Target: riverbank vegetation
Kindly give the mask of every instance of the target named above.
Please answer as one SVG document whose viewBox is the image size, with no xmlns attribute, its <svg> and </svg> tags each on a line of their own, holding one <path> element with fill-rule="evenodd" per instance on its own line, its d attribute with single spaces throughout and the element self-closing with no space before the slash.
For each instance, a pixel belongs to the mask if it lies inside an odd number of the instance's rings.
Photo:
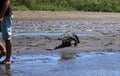
<svg viewBox="0 0 120 76">
<path fill-rule="evenodd" d="M 118 0 L 12 0 L 12 4 L 13 10 L 26 10 L 24 11 L 29 10 L 41 10 L 56 11 L 91 11 L 95 12 L 93 11 L 102 12 L 120 12 L 120 1 Z"/>
</svg>

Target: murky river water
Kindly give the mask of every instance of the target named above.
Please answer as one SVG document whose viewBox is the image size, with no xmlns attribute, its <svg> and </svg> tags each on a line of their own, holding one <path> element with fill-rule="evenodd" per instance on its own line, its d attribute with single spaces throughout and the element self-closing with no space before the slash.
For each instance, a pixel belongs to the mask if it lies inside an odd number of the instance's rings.
<svg viewBox="0 0 120 76">
<path fill-rule="evenodd" d="M 92 52 L 90 53 L 78 53 L 66 54 L 66 55 L 63 53 L 52 53 L 36 54 L 28 55 L 30 54 L 24 55 L 13 55 L 12 58 L 13 64 L 9 66 L 10 65 L 0 65 L 0 75 L 3 76 L 48 76 L 46 75 L 53 76 L 120 76 L 120 53 L 108 52 L 96 52 Z"/>
</svg>

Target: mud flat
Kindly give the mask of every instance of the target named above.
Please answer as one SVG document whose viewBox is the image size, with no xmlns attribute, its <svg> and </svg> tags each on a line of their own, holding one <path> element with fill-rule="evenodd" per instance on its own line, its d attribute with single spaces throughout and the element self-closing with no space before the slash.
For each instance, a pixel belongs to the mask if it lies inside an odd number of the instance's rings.
<svg viewBox="0 0 120 76">
<path fill-rule="evenodd" d="M 40 51 L 39 49 L 45 50 L 46 49 L 51 48 L 51 49 L 60 44 L 62 42 L 58 40 L 57 41 L 57 37 L 67 31 L 73 31 L 77 33 L 81 42 L 78 46 L 73 49 L 77 49 L 79 51 L 120 51 L 120 13 L 116 13 L 96 12 L 81 12 L 75 11 L 77 12 L 69 11 L 61 11 L 63 12 L 55 11 L 33 11 L 29 12 L 27 11 L 19 12 L 21 11 L 16 11 L 14 12 L 13 29 L 13 34 L 14 46 L 14 50 L 21 51 L 21 48 L 24 52 L 27 48 L 27 52 L 29 50 L 35 49 Z"/>
<path fill-rule="evenodd" d="M 14 11 L 13 28 L 13 51 L 12 56 L 11 58 L 13 63 L 9 66 L 5 65 L 0 65 L 0 75 L 5 76 L 47 76 L 45 75 L 54 76 L 119 76 L 120 74 L 120 65 L 119 67 L 120 61 L 120 13 L 114 13 L 92 12 L 85 12 L 61 11 L 63 12 L 56 11 L 52 12 L 52 11 L 22 11 Z M 50 51 L 49 49 L 52 49 L 57 46 L 61 44 L 61 42 L 57 38 L 66 31 L 72 31 L 76 32 L 79 37 L 80 43 L 77 47 L 72 47 L 74 46 L 59 49 Z"/>
</svg>

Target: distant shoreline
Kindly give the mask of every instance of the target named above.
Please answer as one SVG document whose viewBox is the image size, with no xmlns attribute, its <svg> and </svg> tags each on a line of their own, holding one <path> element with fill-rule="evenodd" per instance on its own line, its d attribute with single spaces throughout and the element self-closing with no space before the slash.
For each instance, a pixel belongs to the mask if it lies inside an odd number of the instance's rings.
<svg viewBox="0 0 120 76">
<path fill-rule="evenodd" d="M 95 19 L 100 20 L 104 19 L 107 20 L 112 20 L 117 19 L 115 20 L 120 20 L 120 13 L 115 13 L 101 12 L 87 12 L 73 11 L 13 11 L 14 17 L 14 19 L 12 20 L 17 21 L 32 21 L 47 20 L 87 20 L 85 19 L 89 20 L 87 19 L 93 20 L 97 20 Z"/>
</svg>

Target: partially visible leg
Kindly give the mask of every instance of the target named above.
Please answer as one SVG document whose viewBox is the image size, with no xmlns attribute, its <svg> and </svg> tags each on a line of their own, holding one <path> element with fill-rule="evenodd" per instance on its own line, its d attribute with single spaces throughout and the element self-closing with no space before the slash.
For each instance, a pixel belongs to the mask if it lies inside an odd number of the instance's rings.
<svg viewBox="0 0 120 76">
<path fill-rule="evenodd" d="M 1 53 L 0 54 L 0 58 L 5 55 L 6 55 L 6 49 L 0 41 L 0 49 Z"/>
<path fill-rule="evenodd" d="M 5 58 L 6 63 L 4 64 L 11 64 L 11 60 L 10 60 L 12 49 L 12 40 L 7 40 L 5 41 L 6 47 L 6 60 Z"/>
</svg>

